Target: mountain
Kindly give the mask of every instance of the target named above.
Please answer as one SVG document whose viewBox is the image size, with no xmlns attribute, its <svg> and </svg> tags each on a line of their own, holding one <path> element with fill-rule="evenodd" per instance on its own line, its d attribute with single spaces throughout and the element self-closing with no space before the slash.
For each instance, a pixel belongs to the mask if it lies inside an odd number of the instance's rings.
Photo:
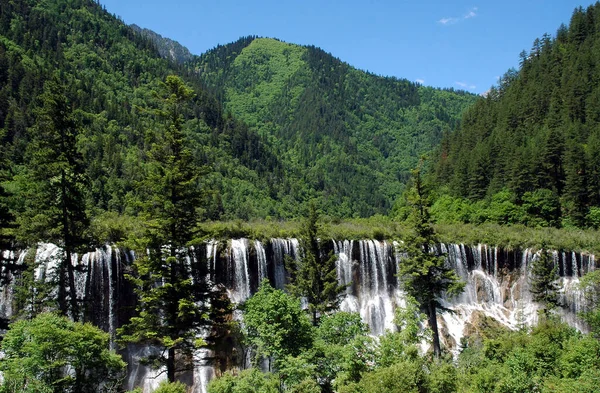
<svg viewBox="0 0 600 393">
<path fill-rule="evenodd" d="M 531 50 L 520 53 L 520 68 L 509 70 L 487 95 L 466 111 L 458 130 L 442 142 L 436 170 L 436 181 L 449 195 L 462 201 L 454 200 L 454 207 L 465 201 L 469 204 L 496 204 L 498 215 L 486 219 L 505 223 L 520 223 L 536 226 L 600 226 L 600 105 L 600 2 L 585 9 L 579 8 L 574 11 L 569 26 L 560 26 L 554 37 L 547 35 L 535 40 Z M 466 220 L 478 221 L 487 220 L 478 212 Z"/>
<path fill-rule="evenodd" d="M 477 98 L 466 92 L 426 88 L 408 80 L 378 76 L 356 69 L 318 48 L 289 44 L 274 39 L 247 37 L 229 45 L 219 46 L 201 56 L 192 56 L 178 43 L 136 26 L 128 26 L 92 0 L 57 1 L 0 0 L 0 135 L 3 151 L 0 167 L 0 206 L 16 218 L 25 208 L 19 195 L 19 183 L 29 158 L 25 154 L 41 104 L 40 95 L 50 79 L 62 86 L 79 127 L 78 145 L 90 183 L 86 203 L 93 217 L 108 211 L 136 216 L 141 195 L 136 188 L 148 165 L 148 154 L 162 123 L 155 114 L 156 96 L 168 74 L 180 75 L 196 94 L 184 110 L 185 126 L 197 164 L 206 168 L 202 177 L 204 219 L 294 218 L 301 215 L 306 201 L 317 198 L 324 213 L 334 217 L 364 217 L 379 213 L 387 214 L 403 187 L 419 155 L 430 151 L 459 123 L 462 111 Z"/>
<path fill-rule="evenodd" d="M 142 28 L 135 24 L 131 24 L 130 27 L 138 33 L 151 40 L 156 46 L 161 56 L 171 60 L 176 63 L 184 63 L 192 60 L 194 56 L 190 52 L 187 48 L 178 42 L 168 38 L 166 38 L 151 30 L 144 28 Z"/>
<path fill-rule="evenodd" d="M 397 197 L 421 154 L 428 152 L 440 142 L 443 132 L 450 132 L 459 122 L 463 110 L 475 101 L 477 96 L 461 91 L 434 89 L 403 79 L 379 76 L 359 70 L 316 47 L 290 44 L 274 39 L 249 36 L 227 45 L 219 46 L 195 59 L 188 67 L 199 76 L 204 85 L 221 98 L 224 108 L 272 143 L 277 155 L 292 173 L 301 174 L 301 184 L 289 184 L 278 197 L 283 199 L 290 195 L 311 195 L 321 198 L 325 210 L 337 216 L 366 216 L 387 212 Z"/>
<path fill-rule="evenodd" d="M 90 180 L 86 192 L 87 204 L 93 217 L 105 211 L 135 215 L 140 197 L 136 188 L 147 167 L 147 156 L 155 137 L 163 127 L 162 120 L 155 115 L 156 95 L 168 75 L 179 75 L 194 89 L 195 97 L 182 111 L 185 116 L 185 131 L 189 136 L 194 157 L 199 165 L 206 167 L 201 186 L 205 191 L 205 218 L 246 218 L 278 214 L 271 194 L 281 181 L 282 165 L 264 140 L 240 121 L 224 115 L 220 103 L 202 87 L 194 75 L 189 75 L 177 64 L 162 57 L 152 41 L 107 12 L 96 1 L 86 0 L 58 1 L 0 0 L 0 144 L 2 151 L 0 159 L 0 206 L 10 205 L 10 211 L 19 216 L 24 209 L 22 191 L 19 182 L 30 158 L 25 155 L 30 138 L 30 132 L 42 104 L 39 99 L 46 83 L 51 80 L 62 86 L 78 126 L 78 149 L 83 158 L 86 174 Z"/>
</svg>

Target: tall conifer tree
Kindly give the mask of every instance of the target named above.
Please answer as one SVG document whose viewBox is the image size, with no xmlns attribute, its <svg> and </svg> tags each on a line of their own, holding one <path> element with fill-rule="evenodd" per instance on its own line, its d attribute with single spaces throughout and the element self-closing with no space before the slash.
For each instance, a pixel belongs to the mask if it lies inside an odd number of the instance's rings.
<svg viewBox="0 0 600 393">
<path fill-rule="evenodd" d="M 63 88 L 55 81 L 50 81 L 45 84 L 43 94 L 39 97 L 40 106 L 35 115 L 35 125 L 29 129 L 30 142 L 27 147 L 26 156 L 27 163 L 25 175 L 21 178 L 22 196 L 25 201 L 25 210 L 18 218 L 20 236 L 30 242 L 52 241 L 62 249 L 63 257 L 58 266 L 58 277 L 59 285 L 58 302 L 61 312 L 77 320 L 79 315 L 75 281 L 75 268 L 72 261 L 75 252 L 85 249 L 88 242 L 86 235 L 89 224 L 86 208 L 85 196 L 88 182 L 85 175 L 83 159 L 77 148 L 77 138 L 79 130 Z"/>
<path fill-rule="evenodd" d="M 309 211 L 302 228 L 302 233 L 300 241 L 303 251 L 303 255 L 299 262 L 291 261 L 292 281 L 290 287 L 291 291 L 299 296 L 305 297 L 308 303 L 308 308 L 315 326 L 318 325 L 321 316 L 336 309 L 340 301 L 340 295 L 345 288 L 337 283 L 336 256 L 332 255 L 325 255 L 321 250 L 319 242 L 319 214 L 315 204 L 312 200 L 309 204 Z"/>
<path fill-rule="evenodd" d="M 192 280 L 187 262 L 188 254 L 188 243 L 192 240 L 198 220 L 198 211 L 201 195 L 198 183 L 200 169 L 195 165 L 183 128 L 185 108 L 193 97 L 193 92 L 178 76 L 168 76 L 159 95 L 161 105 L 154 113 L 164 121 L 165 128 L 159 134 L 150 152 L 146 178 L 140 185 L 140 193 L 147 193 L 147 200 L 142 206 L 147 225 L 144 239 L 137 239 L 141 257 L 134 264 L 134 273 L 129 277 L 136 286 L 139 299 L 137 314 L 120 331 L 122 341 L 151 343 L 164 349 L 164 353 L 154 359 L 156 366 L 166 365 L 168 381 L 174 381 L 176 372 L 182 370 L 175 362 L 177 354 L 188 354 L 199 342 L 197 338 L 206 318 L 205 310 L 199 305 L 208 296 L 205 283 L 200 280 Z"/>
<path fill-rule="evenodd" d="M 554 263 L 552 256 L 546 248 L 546 244 L 543 242 L 538 259 L 534 259 L 531 269 L 531 275 L 530 292 L 532 293 L 534 301 L 544 304 L 544 313 L 548 315 L 548 312 L 559 304 L 558 293 L 558 287 L 555 282 L 558 278 L 557 268 Z"/>
<path fill-rule="evenodd" d="M 437 323 L 437 312 L 440 306 L 439 300 L 442 295 L 454 296 L 463 291 L 464 285 L 453 270 L 445 262 L 445 258 L 439 254 L 435 246 L 438 242 L 435 231 L 431 223 L 429 211 L 430 203 L 429 192 L 421 176 L 421 172 L 423 160 L 421 160 L 418 167 L 412 171 L 412 186 L 408 192 L 407 200 L 411 208 L 410 220 L 412 225 L 412 233 L 405 241 L 407 257 L 399 263 L 399 275 L 404 285 L 405 292 L 415 298 L 428 317 L 429 325 L 433 333 L 433 347 L 435 356 L 439 357 L 441 353 L 439 334 Z"/>
</svg>

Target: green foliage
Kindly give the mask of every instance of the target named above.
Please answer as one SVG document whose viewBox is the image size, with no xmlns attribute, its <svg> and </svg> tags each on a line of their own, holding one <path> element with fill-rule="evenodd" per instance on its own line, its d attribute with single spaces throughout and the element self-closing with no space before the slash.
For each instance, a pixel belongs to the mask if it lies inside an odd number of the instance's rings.
<svg viewBox="0 0 600 393">
<path fill-rule="evenodd" d="M 290 291 L 300 297 L 306 298 L 309 312 L 312 316 L 313 325 L 317 326 L 321 317 L 337 309 L 344 288 L 338 284 L 336 265 L 337 257 L 332 254 L 325 256 L 320 249 L 319 240 L 320 231 L 319 216 L 315 203 L 311 201 L 308 215 L 301 228 L 300 244 L 304 252 L 299 261 L 293 260 L 287 260 L 290 267 L 291 284 L 289 286 Z"/>
<path fill-rule="evenodd" d="M 27 146 L 25 172 L 19 180 L 20 194 L 25 200 L 23 213 L 18 216 L 19 232 L 20 237 L 32 244 L 42 241 L 53 242 L 63 249 L 63 257 L 58 269 L 58 301 L 61 312 L 66 315 L 70 314 L 75 320 L 79 318 L 78 305 L 72 260 L 73 253 L 84 248 L 88 242 L 87 233 L 89 218 L 86 211 L 86 201 L 85 197 L 87 181 L 84 169 L 83 158 L 77 147 L 77 140 L 79 132 L 70 104 L 65 96 L 65 89 L 53 80 L 45 83 L 43 93 L 39 96 L 40 106 L 35 115 L 35 125 L 29 129 L 30 142 Z"/>
<path fill-rule="evenodd" d="M 253 367 L 252 369 L 242 371 L 239 375 L 236 376 L 230 372 L 225 373 L 222 377 L 213 380 L 209 383 L 208 390 L 209 393 L 279 393 L 279 380 L 273 375 L 263 373 Z"/>
<path fill-rule="evenodd" d="M 186 385 L 181 382 L 173 382 L 163 381 L 154 392 L 155 393 L 186 393 L 188 389 Z"/>
<path fill-rule="evenodd" d="M 294 45 L 268 38 L 244 37 L 234 43 L 218 47 L 200 56 L 193 65 L 205 84 L 213 88 L 222 96 L 225 108 L 268 139 L 281 159 L 288 176 L 286 187 L 277 190 L 284 215 L 289 207 L 316 197 L 327 214 L 336 217 L 366 217 L 376 213 L 385 214 L 401 191 L 408 177 L 408 170 L 415 165 L 418 155 L 431 149 L 441 139 L 441 135 L 456 125 L 464 108 L 477 98 L 469 93 L 426 88 L 404 79 L 381 77 L 355 69 L 318 48 Z M 301 212 L 296 208 L 293 215 L 297 216 Z M 381 185 L 374 191 L 372 184 Z"/>
<path fill-rule="evenodd" d="M 156 132 L 154 142 L 149 153 L 148 171 L 142 180 L 140 189 L 148 193 L 146 201 L 141 204 L 141 215 L 146 219 L 145 236 L 131 240 L 141 256 L 133 264 L 133 274 L 127 276 L 135 287 L 135 291 L 139 298 L 136 308 L 137 315 L 118 331 L 123 341 L 158 345 L 166 352 L 154 360 L 156 366 L 166 364 L 168 381 L 174 382 L 176 369 L 175 358 L 178 352 L 188 354 L 198 345 L 197 334 L 206 321 L 206 307 L 199 305 L 205 303 L 209 296 L 208 284 L 201 280 L 193 280 L 188 268 L 186 248 L 193 238 L 199 215 L 197 211 L 201 197 L 198 183 L 199 169 L 193 162 L 189 141 L 183 132 L 183 112 L 194 93 L 180 78 L 170 75 L 157 93 L 157 107 L 154 111 L 164 123 L 164 129 Z"/>
<path fill-rule="evenodd" d="M 411 361 L 419 358 L 419 351 L 418 347 L 422 342 L 431 342 L 431 330 L 427 329 L 423 329 L 422 325 L 427 317 L 421 313 L 419 305 L 413 297 L 407 295 L 405 307 L 398 307 L 395 312 L 394 322 L 397 327 L 397 331 L 392 332 L 388 331 L 379 338 L 379 344 L 377 350 L 377 364 L 381 367 L 387 367 L 400 361 L 410 360 Z"/>
<path fill-rule="evenodd" d="M 249 344 L 256 350 L 258 355 L 268 357 L 273 356 L 277 359 L 283 359 L 287 356 L 296 356 L 311 346 L 312 336 L 311 324 L 306 315 L 301 309 L 299 300 L 294 298 L 280 290 L 275 289 L 270 286 L 267 280 L 263 280 L 257 293 L 247 300 L 243 307 L 244 315 L 244 332 Z"/>
<path fill-rule="evenodd" d="M 458 383 L 457 368 L 449 361 L 436 361 L 429 365 L 429 372 L 427 376 L 427 391 L 431 393 L 444 393 L 457 391 Z"/>
<path fill-rule="evenodd" d="M 362 322 L 359 314 L 339 311 L 331 315 L 324 317 L 316 331 L 314 347 L 311 360 L 316 366 L 317 375 L 321 385 L 326 392 L 334 387 L 338 389 L 348 384 L 357 383 L 364 373 L 372 369 L 372 365 L 375 364 L 376 350 L 377 345 L 374 339 L 368 336 L 368 327 Z"/>
<path fill-rule="evenodd" d="M 530 292 L 532 293 L 534 301 L 541 302 L 545 307 L 545 313 L 548 314 L 548 310 L 552 309 L 558 305 L 558 286 L 555 281 L 559 278 L 558 273 L 558 268 L 555 264 L 552 256 L 545 247 L 545 245 L 543 245 L 539 253 L 539 257 L 534 259 L 531 268 L 531 275 Z"/>
<path fill-rule="evenodd" d="M 45 311 L 56 309 L 56 300 L 51 295 L 52 291 L 55 286 L 51 277 L 42 277 L 36 278 L 36 271 L 41 263 L 47 263 L 43 261 L 36 262 L 36 249 L 33 248 L 28 250 L 19 273 L 15 277 L 15 285 L 13 291 L 13 306 L 15 310 L 13 317 L 14 320 L 24 319 L 31 320 L 37 315 Z"/>
<path fill-rule="evenodd" d="M 420 359 L 417 361 L 402 361 L 387 367 L 381 368 L 371 373 L 366 374 L 359 384 L 362 393 L 419 393 L 425 390 L 426 382 L 426 376 Z"/>
<path fill-rule="evenodd" d="M 458 294 L 463 290 L 464 284 L 459 279 L 454 271 L 446 265 L 443 257 L 437 253 L 435 246 L 438 242 L 434 229 L 430 221 L 429 209 L 430 205 L 429 192 L 427 186 L 421 178 L 421 163 L 418 168 L 413 171 L 413 183 L 408 192 L 407 200 L 411 207 L 410 220 L 414 230 L 405 242 L 405 249 L 407 256 L 399 265 L 398 275 L 402 281 L 404 290 L 418 302 L 421 308 L 425 310 L 428 316 L 429 325 L 433 333 L 433 345 L 435 356 L 439 358 L 440 352 L 439 332 L 437 326 L 437 316 L 438 300 L 442 295 L 451 296 Z"/>
<path fill-rule="evenodd" d="M 78 393 L 110 391 L 120 385 L 126 366 L 120 356 L 108 350 L 109 342 L 108 334 L 91 325 L 72 322 L 63 317 L 47 313 L 43 313 L 31 320 L 22 320 L 11 325 L 2 342 L 2 349 L 4 356 L 0 363 L 0 368 L 4 374 L 0 392 L 69 392 Z"/>
<path fill-rule="evenodd" d="M 581 280 L 580 284 L 580 288 L 583 292 L 587 303 L 587 310 L 581 315 L 585 321 L 589 324 L 592 333 L 598 338 L 600 338 L 600 270 L 596 270 L 586 274 Z"/>
<path fill-rule="evenodd" d="M 520 70 L 509 70 L 489 92 L 466 111 L 456 132 L 446 134 L 439 149 L 434 170 L 436 181 L 442 188 L 449 188 L 451 197 L 468 198 L 471 202 L 487 201 L 493 214 L 488 220 L 508 224 L 520 223 L 530 226 L 573 226 L 581 228 L 595 225 L 589 211 L 600 206 L 598 189 L 600 169 L 597 152 L 600 145 L 599 132 L 599 91 L 595 86 L 600 64 L 595 59 L 598 46 L 598 4 L 592 4 L 587 9 L 579 8 L 574 11 L 569 28 L 561 25 L 555 37 L 546 34 L 535 41 L 531 51 L 521 53 Z M 505 187 L 513 196 L 499 200 L 494 207 L 494 199 Z"/>
<path fill-rule="evenodd" d="M 588 214 L 587 219 L 587 220 L 592 228 L 596 229 L 600 229 L 600 207 L 591 207 Z"/>
<path fill-rule="evenodd" d="M 346 345 L 358 336 L 365 335 L 369 332 L 368 327 L 362 320 L 358 313 L 354 313 L 339 311 L 337 312 L 322 318 L 318 327 L 316 330 L 316 339 L 321 340 L 327 344 L 340 345 Z"/>
</svg>

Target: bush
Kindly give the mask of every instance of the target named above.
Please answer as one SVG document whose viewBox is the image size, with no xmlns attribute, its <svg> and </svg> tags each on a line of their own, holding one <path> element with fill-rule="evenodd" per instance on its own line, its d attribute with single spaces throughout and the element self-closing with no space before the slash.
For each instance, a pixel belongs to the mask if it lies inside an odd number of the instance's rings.
<svg viewBox="0 0 600 393">
<path fill-rule="evenodd" d="M 126 365 L 120 356 L 109 350 L 109 335 L 93 325 L 73 322 L 64 317 L 49 313 L 43 313 L 30 320 L 18 321 L 11 325 L 2 342 L 2 349 L 4 356 L 0 364 L 0 369 L 3 373 L 4 380 L 0 391 L 5 392 L 57 393 L 62 392 L 92 393 L 107 391 L 118 386 Z"/>
</svg>

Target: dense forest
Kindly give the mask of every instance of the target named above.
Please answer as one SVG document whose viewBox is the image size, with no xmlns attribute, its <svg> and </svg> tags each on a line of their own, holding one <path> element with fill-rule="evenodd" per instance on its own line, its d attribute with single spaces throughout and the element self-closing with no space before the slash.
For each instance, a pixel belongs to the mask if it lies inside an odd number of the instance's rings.
<svg viewBox="0 0 600 393">
<path fill-rule="evenodd" d="M 476 96 L 462 91 L 435 89 L 421 86 L 409 80 L 378 76 L 358 70 L 316 47 L 303 47 L 268 38 L 245 37 L 232 44 L 217 47 L 199 57 L 191 66 L 206 86 L 220 97 L 226 109 L 270 141 L 278 155 L 291 172 L 303 174 L 301 183 L 288 183 L 279 199 L 291 194 L 307 194 L 322 199 L 323 208 L 332 215 L 341 217 L 368 216 L 378 213 L 386 214 L 402 190 L 419 156 L 438 144 L 443 134 L 449 132 L 458 124 L 463 109 L 475 101 Z"/>
<path fill-rule="evenodd" d="M 595 5 L 585 9 L 579 8 L 574 11 L 569 26 L 561 25 L 554 37 L 546 34 L 534 41 L 531 49 L 519 54 L 520 68 L 509 70 L 491 90 L 465 113 L 457 130 L 445 136 L 434 170 L 434 180 L 441 185 L 438 205 L 440 220 L 452 222 L 464 221 L 477 223 L 489 221 L 505 224 L 519 223 L 532 226 L 557 226 L 600 227 L 600 117 L 599 85 L 600 77 L 600 6 Z"/>
<path fill-rule="evenodd" d="M 3 150 L 3 192 L 14 197 L 1 203 L 17 215 L 24 211 L 18 181 L 27 168 L 29 157 L 25 153 L 31 139 L 29 129 L 33 126 L 46 80 L 56 80 L 65 94 L 77 131 L 77 150 L 88 181 L 84 197 L 92 218 L 106 212 L 136 216 L 139 197 L 136 187 L 146 167 L 147 156 L 161 122 L 153 113 L 157 103 L 154 96 L 168 74 L 180 75 L 195 90 L 195 96 L 186 106 L 184 128 L 198 165 L 205 168 L 198 186 L 204 190 L 203 219 L 293 218 L 301 214 L 304 202 L 317 197 L 328 214 L 338 217 L 366 216 L 387 212 L 399 194 L 418 155 L 435 147 L 444 132 L 455 126 L 463 109 L 475 99 L 466 93 L 424 88 L 408 81 L 374 76 L 355 69 L 316 48 L 296 46 L 269 39 L 243 39 L 182 63 L 188 56 L 184 48 L 149 31 L 127 26 L 92 1 L 60 1 L 42 2 L 14 1 L 2 3 L 0 31 L 0 82 L 0 122 Z M 221 64 L 230 52 L 239 50 L 242 56 L 230 64 Z"/>
<path fill-rule="evenodd" d="M 281 182 L 282 166 L 267 144 L 243 123 L 223 114 L 220 103 L 175 64 L 161 58 L 152 41 L 134 31 L 90 1 L 55 1 L 39 3 L 26 1 L 3 1 L 0 10 L 0 128 L 2 135 L 2 166 L 3 206 L 11 205 L 12 215 L 18 215 L 26 209 L 22 202 L 19 180 L 28 168 L 31 158 L 26 154 L 32 138 L 29 130 L 36 123 L 38 110 L 43 104 L 40 99 L 46 83 L 54 80 L 63 92 L 76 129 L 77 150 L 87 180 L 84 195 L 90 215 L 97 216 L 107 211 L 136 216 L 138 200 L 136 186 L 145 170 L 146 158 L 162 121 L 153 112 L 156 107 L 155 95 L 168 74 L 181 74 L 195 91 L 195 95 L 182 112 L 185 118 L 184 127 L 197 164 L 207 168 L 198 186 L 206 190 L 203 202 L 204 218 L 234 217 L 247 218 L 251 216 L 272 214 L 271 195 Z"/>
</svg>

